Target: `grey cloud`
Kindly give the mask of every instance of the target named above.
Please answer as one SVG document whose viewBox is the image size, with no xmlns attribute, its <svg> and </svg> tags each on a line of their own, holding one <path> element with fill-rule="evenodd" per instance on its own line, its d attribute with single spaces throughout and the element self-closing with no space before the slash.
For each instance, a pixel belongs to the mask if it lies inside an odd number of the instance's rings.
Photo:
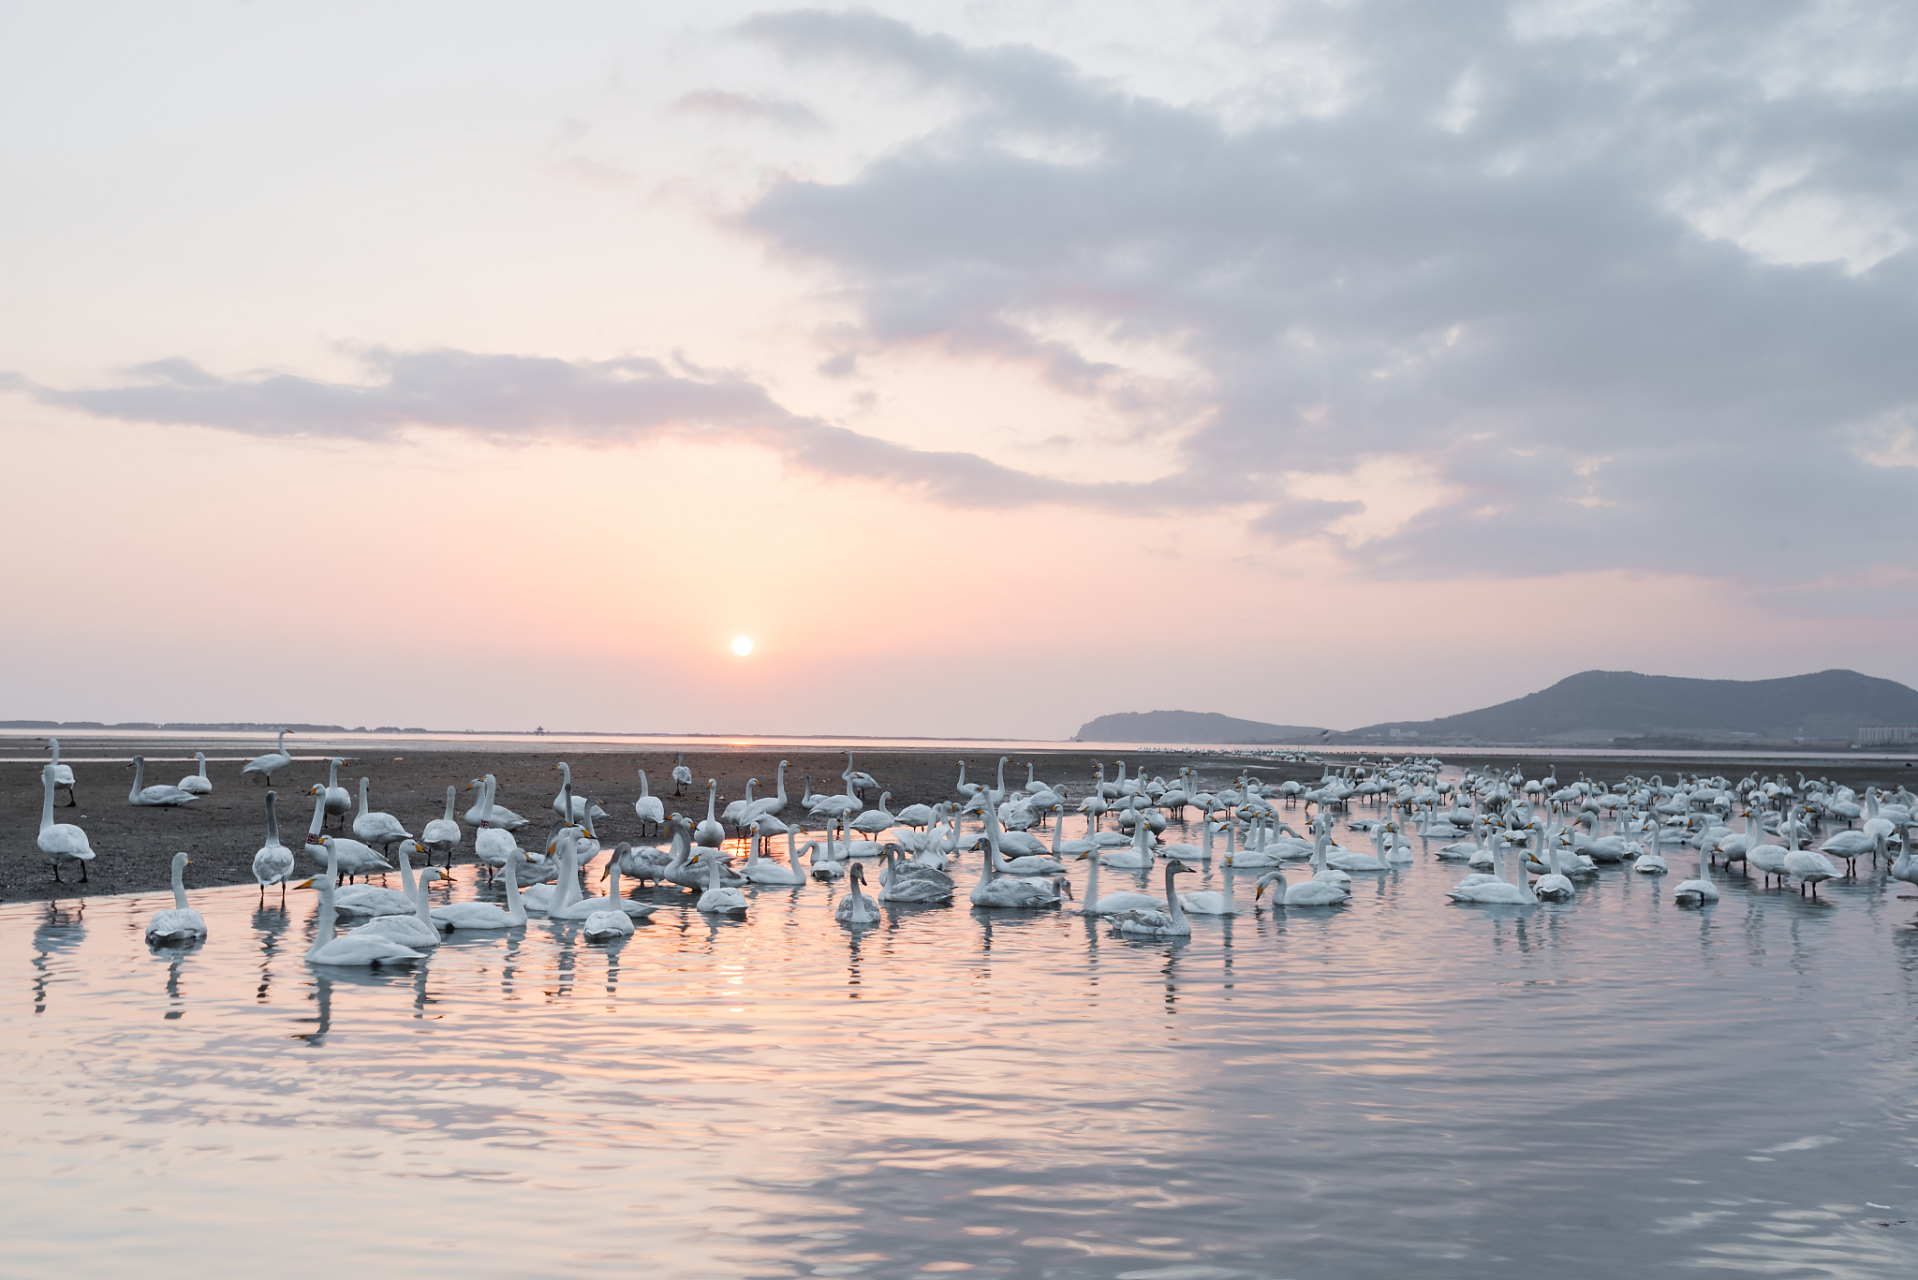
<svg viewBox="0 0 1918 1280">
<path fill-rule="evenodd" d="M 1690 553 L 1699 571 L 1761 582 L 1847 554 L 1909 564 L 1918 469 L 1871 467 L 1853 454 L 1854 427 L 1918 404 L 1918 253 L 1908 248 L 1860 272 L 1837 260 L 1784 266 L 1698 232 L 1677 210 L 1704 187 L 1736 193 L 1782 171 L 1795 175 L 1782 194 L 1889 209 L 1901 234 L 1918 234 L 1918 162 L 1907 143 L 1918 120 L 1918 88 L 1887 72 L 1861 86 L 1855 65 L 1896 66 L 1918 48 L 1918 21 L 1880 12 L 1869 30 L 1850 30 L 1847 9 L 1804 3 L 1731 11 L 1708 5 L 1658 5 L 1648 22 L 1602 30 L 1528 31 L 1516 5 L 1293 5 L 1357 67 L 1349 104 L 1336 114 L 1230 129 L 1212 110 L 1136 96 L 1033 48 L 972 48 L 872 14 L 796 11 L 758 16 L 741 29 L 793 59 L 841 58 L 951 91 L 965 104 L 949 124 L 838 183 L 783 180 L 742 219 L 779 252 L 831 267 L 861 307 L 868 344 L 946 342 L 956 349 L 1035 361 L 1062 387 L 1105 399 L 1115 412 L 1190 422 L 1191 404 L 1165 402 L 1122 368 L 1089 363 L 1030 319 L 1071 314 L 1183 352 L 1208 374 L 1209 413 L 1184 439 L 1184 484 L 1238 476 L 1230 496 L 1277 491 L 1279 470 L 1345 473 L 1363 456 L 1406 453 L 1429 463 L 1433 483 L 1464 490 L 1391 537 L 1347 552 L 1373 574 L 1429 572 L 1467 560 L 1496 573 L 1661 565 Z M 1285 503 L 1255 521 L 1275 540 L 1314 536 L 1345 512 L 1342 504 Z M 1746 556 L 1792 511 L 1801 528 L 1789 556 Z M 1455 132 L 1439 122 L 1466 77 L 1478 88 L 1471 120 Z M 1825 68 L 1782 87 L 1778 70 L 1814 44 Z M 1060 159 L 1034 159 L 1031 137 L 1071 141 Z M 1824 520 L 1821 503 L 1869 508 Z"/>
<path fill-rule="evenodd" d="M 1128 512 L 1176 509 L 1211 500 L 1176 478 L 1136 484 L 1066 482 L 1025 473 L 964 452 L 918 450 L 789 412 L 756 383 L 736 373 L 637 357 L 595 362 L 443 350 L 410 353 L 376 349 L 363 353 L 368 382 L 334 383 L 275 372 L 227 380 L 178 357 L 140 365 L 122 385 L 96 389 L 59 389 L 33 385 L 13 374 L 0 377 L 44 403 L 114 420 L 207 427 L 266 437 L 392 440 L 411 427 L 451 431 L 495 442 L 564 439 L 611 445 L 639 445 L 666 438 L 749 445 L 774 451 L 795 469 L 815 475 L 866 480 L 912 490 L 948 506 L 996 509 L 1044 502 Z"/>
<path fill-rule="evenodd" d="M 703 90 L 685 94 L 675 101 L 672 108 L 680 114 L 701 115 L 724 119 L 768 123 L 791 129 L 813 130 L 823 128 L 825 124 L 814 111 L 801 102 L 719 90 Z"/>
</svg>

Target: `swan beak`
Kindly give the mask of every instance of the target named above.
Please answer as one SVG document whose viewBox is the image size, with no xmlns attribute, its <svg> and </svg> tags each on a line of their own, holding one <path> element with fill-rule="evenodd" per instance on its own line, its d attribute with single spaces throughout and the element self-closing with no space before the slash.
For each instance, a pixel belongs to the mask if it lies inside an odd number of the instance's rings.
<svg viewBox="0 0 1918 1280">
<path fill-rule="evenodd" d="M 292 886 L 295 890 L 308 889 L 314 887 L 314 880 L 309 879 Z"/>
</svg>

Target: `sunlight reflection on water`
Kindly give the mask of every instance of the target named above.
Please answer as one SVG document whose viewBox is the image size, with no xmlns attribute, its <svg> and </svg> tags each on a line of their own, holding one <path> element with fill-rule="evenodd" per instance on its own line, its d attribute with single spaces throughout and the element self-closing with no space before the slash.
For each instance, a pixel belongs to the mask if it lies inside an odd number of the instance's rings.
<svg viewBox="0 0 1918 1280">
<path fill-rule="evenodd" d="M 1526 910 L 1452 906 L 1441 894 L 1461 870 L 1425 860 L 1404 871 L 1356 878 L 1354 903 L 1335 912 L 1252 913 L 1246 876 L 1236 919 L 1200 919 L 1186 944 L 1116 940 L 1072 911 L 1030 914 L 908 907 L 857 933 L 831 919 L 836 888 L 760 890 L 746 921 L 708 921 L 677 899 L 612 948 L 542 918 L 513 935 L 460 937 L 417 966 L 376 974 L 308 969 L 312 894 L 260 910 L 249 888 L 195 892 L 212 937 L 185 954 L 150 953 L 140 929 L 159 897 L 0 907 L 0 1031 L 6 1050 L 9 1271 L 83 1276 L 127 1271 L 310 1275 L 351 1266 L 439 1265 L 506 1277 L 620 1265 L 672 1276 L 901 1274 L 914 1271 L 1110 1277 L 1481 1275 L 1488 1269 L 1599 1275 L 1661 1264 L 1797 1275 L 1906 1276 L 1918 1261 L 1918 1225 L 1918 1204 L 1913 1095 L 1918 934 L 1875 872 L 1816 905 L 1735 879 L 1715 909 L 1679 909 L 1660 880 L 1610 868 L 1572 903 Z"/>
</svg>

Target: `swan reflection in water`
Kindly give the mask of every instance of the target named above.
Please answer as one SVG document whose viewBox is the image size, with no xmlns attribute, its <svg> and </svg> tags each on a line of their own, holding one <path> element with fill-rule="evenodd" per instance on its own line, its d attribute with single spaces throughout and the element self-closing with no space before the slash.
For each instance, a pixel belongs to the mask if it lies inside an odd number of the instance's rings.
<svg viewBox="0 0 1918 1280">
<path fill-rule="evenodd" d="M 290 915 L 285 907 L 261 906 L 253 912 L 251 923 L 260 941 L 259 984 L 256 990 L 256 1002 L 269 1004 L 271 982 L 273 977 L 272 964 L 279 950 L 282 938 L 289 925 Z"/>
<path fill-rule="evenodd" d="M 53 970 L 52 962 L 56 956 L 75 951 L 85 940 L 84 900 L 67 907 L 56 901 L 49 901 L 33 934 L 34 954 L 32 964 L 36 972 L 32 987 L 34 1014 L 39 1015 L 47 1010 L 47 993 Z"/>
</svg>

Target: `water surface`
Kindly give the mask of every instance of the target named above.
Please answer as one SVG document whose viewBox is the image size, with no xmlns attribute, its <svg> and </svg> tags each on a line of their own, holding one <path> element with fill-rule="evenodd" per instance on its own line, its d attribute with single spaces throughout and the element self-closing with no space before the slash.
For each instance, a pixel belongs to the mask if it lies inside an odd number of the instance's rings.
<svg viewBox="0 0 1918 1280">
<path fill-rule="evenodd" d="M 1815 903 L 1734 882 L 1714 909 L 1677 908 L 1663 880 L 1610 869 L 1573 903 L 1523 910 L 1449 905 L 1442 892 L 1461 872 L 1425 859 L 1403 872 L 1359 877 L 1354 903 L 1336 911 L 1251 914 L 1208 920 L 1183 944 L 1120 941 L 1077 914 L 910 907 L 858 932 L 834 923 L 828 887 L 760 892 L 746 921 L 709 921 L 676 900 L 612 949 L 542 919 L 511 935 L 461 938 L 410 970 L 322 973 L 305 966 L 314 895 L 259 909 L 251 888 L 196 892 L 212 937 L 189 953 L 150 952 L 140 929 L 159 896 L 0 907 L 0 1060 L 7 1095 L 0 1160 L 9 1193 L 7 1275 L 313 1275 L 417 1265 L 481 1276 L 547 1276 L 614 1267 L 668 1276 L 977 1274 L 1100 1277 L 1611 1275 L 1645 1268 L 1907 1278 L 1918 1265 L 1918 1034 L 1918 907 L 1868 875 Z"/>
</svg>

